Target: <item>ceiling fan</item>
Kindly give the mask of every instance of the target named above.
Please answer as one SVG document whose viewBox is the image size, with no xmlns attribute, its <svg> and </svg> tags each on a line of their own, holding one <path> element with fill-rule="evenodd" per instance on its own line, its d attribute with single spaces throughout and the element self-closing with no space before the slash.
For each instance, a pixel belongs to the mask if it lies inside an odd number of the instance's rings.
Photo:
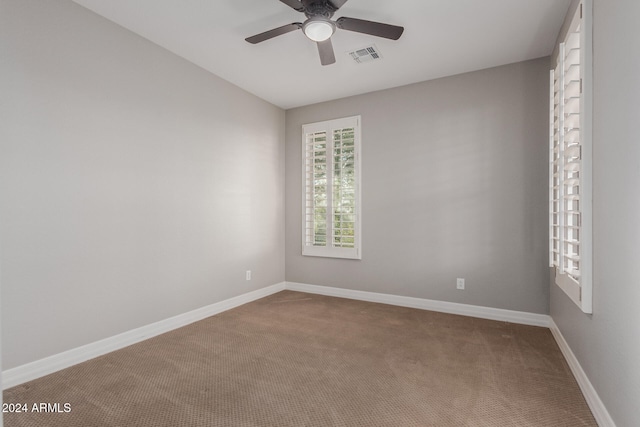
<svg viewBox="0 0 640 427">
<path fill-rule="evenodd" d="M 398 40 L 404 31 L 404 27 L 353 18 L 342 17 L 333 22 L 331 18 L 337 10 L 345 4 L 347 0 L 279 0 L 283 3 L 297 11 L 305 14 L 307 18 L 303 23 L 297 22 L 286 25 L 246 38 L 247 42 L 255 44 L 298 29 L 302 29 L 303 33 L 311 40 L 317 43 L 321 64 L 326 66 L 335 62 L 335 57 L 331 37 L 337 28 L 376 36 L 394 40 Z"/>
</svg>

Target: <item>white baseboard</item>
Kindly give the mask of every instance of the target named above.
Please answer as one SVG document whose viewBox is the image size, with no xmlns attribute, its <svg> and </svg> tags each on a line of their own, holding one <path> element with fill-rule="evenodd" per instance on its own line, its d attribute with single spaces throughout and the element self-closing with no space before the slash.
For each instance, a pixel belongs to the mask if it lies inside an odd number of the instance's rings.
<svg viewBox="0 0 640 427">
<path fill-rule="evenodd" d="M 434 311 L 493 320 L 503 321 L 534 326 L 549 327 L 551 318 L 547 315 L 516 311 L 456 303 L 387 294 L 369 292 L 291 282 L 285 282 L 286 289 L 290 290 L 358 300 Z"/>
<path fill-rule="evenodd" d="M 581 366 L 578 360 L 569 346 L 555 322 L 551 318 L 549 327 L 575 378 L 595 419 L 600 427 L 615 427 L 615 424 L 605 406 Z"/>
<path fill-rule="evenodd" d="M 214 315 L 278 292 L 285 290 L 285 283 L 283 282 L 241 295 L 138 328 L 89 344 L 20 366 L 2 372 L 2 386 L 3 390 L 43 376 L 105 354 L 142 341 Z"/>
</svg>

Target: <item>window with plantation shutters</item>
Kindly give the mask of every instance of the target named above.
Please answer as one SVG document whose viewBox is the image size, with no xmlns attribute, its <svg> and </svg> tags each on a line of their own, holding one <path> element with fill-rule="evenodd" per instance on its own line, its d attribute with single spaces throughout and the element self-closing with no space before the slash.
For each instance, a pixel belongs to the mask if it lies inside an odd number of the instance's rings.
<svg viewBox="0 0 640 427">
<path fill-rule="evenodd" d="M 590 0 L 583 0 L 578 6 L 565 38 L 558 46 L 555 67 L 550 73 L 550 118 L 549 219 L 550 227 L 549 242 L 550 266 L 555 269 L 555 283 L 585 312 L 590 313 L 592 309 L 591 242 L 591 97 L 590 89 L 591 73 L 590 48 L 591 44 L 590 23 Z"/>
<path fill-rule="evenodd" d="M 303 255 L 342 258 L 361 259 L 360 246 L 360 162 L 360 116 L 303 125 L 303 218 L 302 223 Z"/>
</svg>

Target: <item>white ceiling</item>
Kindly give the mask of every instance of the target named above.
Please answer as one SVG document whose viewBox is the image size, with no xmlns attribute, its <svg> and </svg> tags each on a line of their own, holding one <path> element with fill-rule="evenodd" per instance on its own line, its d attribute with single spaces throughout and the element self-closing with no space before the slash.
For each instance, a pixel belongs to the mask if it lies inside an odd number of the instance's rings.
<svg viewBox="0 0 640 427">
<path fill-rule="evenodd" d="M 333 20 L 345 16 L 404 26 L 406 30 L 399 41 L 393 41 L 338 29 L 332 38 L 337 63 L 321 67 L 316 46 L 298 30 L 255 45 L 245 42 L 246 37 L 293 22 L 304 22 L 305 16 L 277 0 L 73 0 L 78 3 L 248 91 L 276 105 L 285 109 L 324 101 L 545 56 L 550 54 L 571 0 L 350 0 L 334 15 Z M 383 57 L 381 61 L 359 64 L 350 59 L 346 52 L 372 44 L 378 47 Z"/>
</svg>

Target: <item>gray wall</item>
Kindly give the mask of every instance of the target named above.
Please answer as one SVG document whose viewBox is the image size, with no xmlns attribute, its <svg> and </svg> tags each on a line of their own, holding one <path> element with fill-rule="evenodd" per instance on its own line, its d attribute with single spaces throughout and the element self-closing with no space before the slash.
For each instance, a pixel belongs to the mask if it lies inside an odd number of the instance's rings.
<svg viewBox="0 0 640 427">
<path fill-rule="evenodd" d="M 69 1 L 2 0 L 0 14 L 0 219 L 3 368 L 8 369 L 284 280 L 284 111 L 263 101 Z M 246 269 L 253 270 L 253 281 L 244 281 Z"/>
<path fill-rule="evenodd" d="M 637 426 L 640 415 L 638 404 L 640 400 L 640 289 L 640 260 L 638 247 L 640 240 L 640 195 L 638 188 L 640 181 L 640 146 L 637 129 L 640 118 L 640 55 L 640 37 L 635 30 L 640 12 L 640 3 L 636 0 L 594 0 L 594 41 L 593 178 L 594 187 L 593 225 L 594 256 L 593 315 L 584 315 L 552 282 L 551 289 L 551 314 L 618 427 Z"/>
<path fill-rule="evenodd" d="M 540 313 L 548 313 L 548 80 L 549 58 L 530 61 L 289 110 L 286 115 L 286 279 L 290 281 Z M 361 261 L 301 256 L 301 124 L 360 114 L 362 118 L 362 155 L 363 257 Z M 462 292 L 455 289 L 456 276 L 466 278 L 467 289 Z"/>
</svg>

